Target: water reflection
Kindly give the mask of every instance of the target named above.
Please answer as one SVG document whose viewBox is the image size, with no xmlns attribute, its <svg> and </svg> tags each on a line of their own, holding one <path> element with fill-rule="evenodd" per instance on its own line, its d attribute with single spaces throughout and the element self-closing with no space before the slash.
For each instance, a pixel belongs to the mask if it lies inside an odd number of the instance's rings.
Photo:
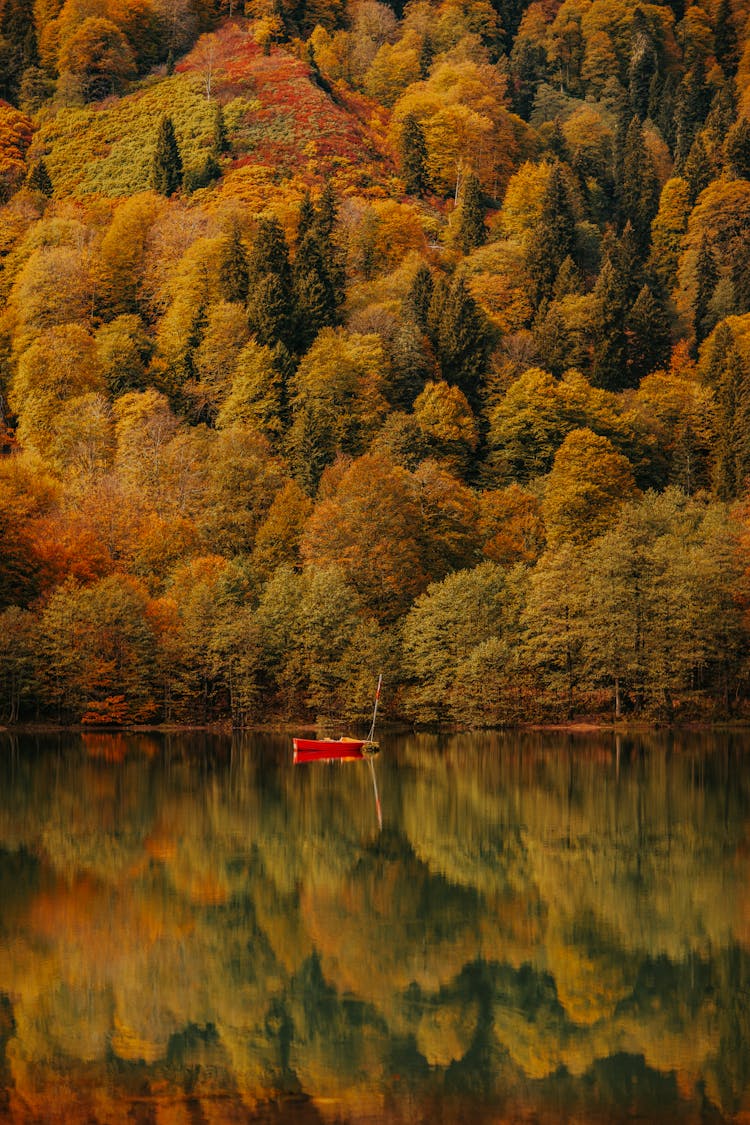
<svg viewBox="0 0 750 1125">
<path fill-rule="evenodd" d="M 376 763 L 292 765 L 288 739 L 91 734 L 23 738 L 0 734 L 0 1121 L 517 1121 L 737 1121 L 750 1111 L 750 777 L 744 736 L 637 738 L 495 735 L 390 739 Z"/>
</svg>

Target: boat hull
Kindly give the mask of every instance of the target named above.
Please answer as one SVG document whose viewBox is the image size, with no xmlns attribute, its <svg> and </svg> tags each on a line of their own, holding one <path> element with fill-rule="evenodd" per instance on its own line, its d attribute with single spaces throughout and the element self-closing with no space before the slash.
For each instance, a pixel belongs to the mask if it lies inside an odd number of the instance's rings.
<svg viewBox="0 0 750 1125">
<path fill-rule="evenodd" d="M 320 740 L 299 738 L 293 738 L 294 756 L 294 761 L 299 763 L 320 760 L 359 760 L 378 752 L 377 744 L 364 740 L 350 739 L 346 738 L 337 740 L 329 739 Z"/>
</svg>

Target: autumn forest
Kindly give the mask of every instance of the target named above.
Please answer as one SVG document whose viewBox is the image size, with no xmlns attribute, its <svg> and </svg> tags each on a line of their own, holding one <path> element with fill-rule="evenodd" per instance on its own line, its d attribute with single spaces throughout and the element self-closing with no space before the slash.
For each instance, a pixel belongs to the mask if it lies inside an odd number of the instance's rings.
<svg viewBox="0 0 750 1125">
<path fill-rule="evenodd" d="M 750 13 L 744 0 L 654 3 L 623 0 L 40 0 L 0 0 L 0 722 L 253 724 L 284 719 L 348 722 L 366 717 L 379 671 L 385 673 L 385 717 L 413 723 L 496 726 L 590 715 L 666 721 L 747 717 L 750 692 Z"/>
</svg>

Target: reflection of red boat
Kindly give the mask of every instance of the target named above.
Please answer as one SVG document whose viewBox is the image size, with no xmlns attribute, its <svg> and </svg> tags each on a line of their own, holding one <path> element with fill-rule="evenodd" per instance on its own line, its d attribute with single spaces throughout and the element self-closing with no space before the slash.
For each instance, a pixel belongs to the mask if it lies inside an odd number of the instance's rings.
<svg viewBox="0 0 750 1125">
<path fill-rule="evenodd" d="M 345 737 L 337 740 L 329 739 L 313 740 L 315 739 L 293 738 L 294 760 L 297 763 L 320 760 L 359 760 L 379 752 L 379 746 L 370 740 L 350 738 Z"/>
<path fill-rule="evenodd" d="M 367 737 L 363 739 L 344 737 L 337 739 L 315 739 L 293 738 L 294 762 L 298 763 L 319 760 L 360 760 L 378 753 L 380 748 L 373 740 L 383 675 L 379 675 L 371 726 Z"/>
</svg>

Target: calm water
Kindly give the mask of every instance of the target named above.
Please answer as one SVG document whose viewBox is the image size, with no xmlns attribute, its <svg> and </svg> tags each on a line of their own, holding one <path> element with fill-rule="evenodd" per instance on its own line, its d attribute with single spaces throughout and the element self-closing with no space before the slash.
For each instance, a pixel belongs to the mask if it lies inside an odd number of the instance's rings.
<svg viewBox="0 0 750 1125">
<path fill-rule="evenodd" d="M 0 1121 L 210 1124 L 217 1122 L 488 1122 L 749 1121 L 750 1096 L 750 737 L 683 736 L 615 740 L 599 736 L 483 736 L 386 738 L 373 776 L 367 762 L 293 766 L 288 739 L 119 736 L 19 738 L 0 734 Z"/>
</svg>

